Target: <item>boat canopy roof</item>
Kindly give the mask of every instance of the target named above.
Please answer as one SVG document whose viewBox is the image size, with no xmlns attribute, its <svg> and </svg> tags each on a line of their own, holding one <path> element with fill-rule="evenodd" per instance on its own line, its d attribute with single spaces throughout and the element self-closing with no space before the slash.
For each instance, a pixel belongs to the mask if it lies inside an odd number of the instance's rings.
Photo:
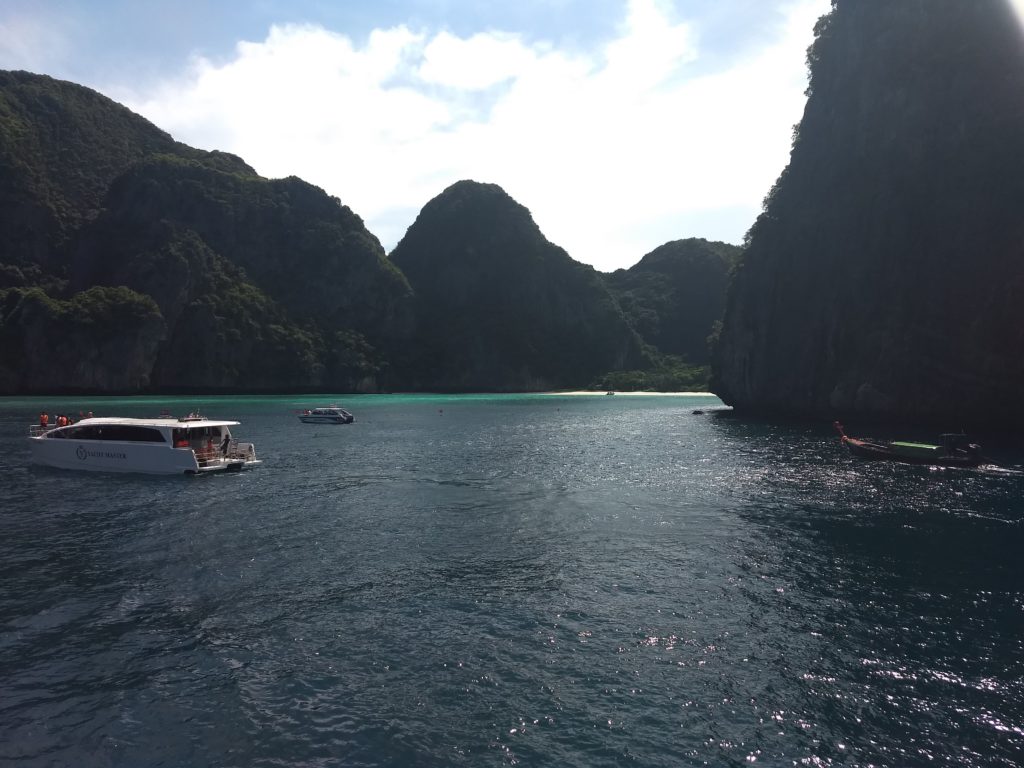
<svg viewBox="0 0 1024 768">
<path fill-rule="evenodd" d="M 191 429 L 209 427 L 238 426 L 241 422 L 230 420 L 219 420 L 203 418 L 136 418 L 114 417 L 95 417 L 78 420 L 74 425 L 93 425 L 114 424 L 182 429 Z"/>
</svg>

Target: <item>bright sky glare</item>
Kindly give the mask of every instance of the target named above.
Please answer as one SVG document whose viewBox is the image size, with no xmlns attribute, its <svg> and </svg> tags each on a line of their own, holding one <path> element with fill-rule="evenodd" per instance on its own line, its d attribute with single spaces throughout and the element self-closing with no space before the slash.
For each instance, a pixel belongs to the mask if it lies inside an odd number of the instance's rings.
<svg viewBox="0 0 1024 768">
<path fill-rule="evenodd" d="M 547 238 L 603 272 L 630 266 L 663 242 L 692 236 L 739 243 L 788 158 L 792 130 L 802 114 L 806 84 L 805 53 L 817 18 L 829 10 L 829 0 L 525 0 L 512 4 L 484 4 L 467 0 L 380 0 L 376 3 L 257 0 L 213 4 L 199 0 L 136 2 L 132 0 L 7 0 L 0 10 L 0 69 L 25 69 L 87 85 L 133 109 L 190 146 L 234 152 L 266 177 L 298 176 L 323 188 L 354 210 L 390 252 L 426 202 L 460 178 L 498 184 L 530 211 Z"/>
</svg>

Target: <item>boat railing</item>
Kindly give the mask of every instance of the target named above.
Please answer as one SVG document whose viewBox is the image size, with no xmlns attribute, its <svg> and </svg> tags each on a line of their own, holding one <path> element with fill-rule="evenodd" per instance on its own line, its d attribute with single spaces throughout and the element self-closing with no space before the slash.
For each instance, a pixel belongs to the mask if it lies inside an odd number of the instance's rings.
<svg viewBox="0 0 1024 768">
<path fill-rule="evenodd" d="M 200 466 L 204 466 L 215 463 L 217 461 L 221 458 L 220 452 L 214 448 L 199 447 L 193 449 L 197 462 Z"/>
<path fill-rule="evenodd" d="M 39 424 L 34 424 L 29 426 L 28 431 L 28 437 L 38 437 L 56 428 L 57 427 L 48 425 L 44 426 Z"/>
<path fill-rule="evenodd" d="M 232 439 L 225 452 L 219 447 L 212 448 L 202 447 L 193 449 L 199 466 L 206 466 L 224 461 L 249 461 L 255 459 L 255 449 L 253 444 L 248 442 L 242 442 Z"/>
</svg>

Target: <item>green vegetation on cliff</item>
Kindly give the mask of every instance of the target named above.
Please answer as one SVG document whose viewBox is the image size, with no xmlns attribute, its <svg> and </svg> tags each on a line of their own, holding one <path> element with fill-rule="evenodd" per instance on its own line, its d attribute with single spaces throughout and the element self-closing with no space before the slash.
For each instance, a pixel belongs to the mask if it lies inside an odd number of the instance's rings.
<svg viewBox="0 0 1024 768">
<path fill-rule="evenodd" d="M 584 386 L 611 375 L 617 388 L 688 388 L 703 377 L 704 340 L 717 312 L 731 246 L 695 240 L 666 244 L 631 269 L 603 276 L 546 240 L 526 210 L 496 186 L 461 181 L 428 203 L 390 259 L 357 214 L 324 191 L 297 178 L 266 180 L 234 155 L 190 149 L 132 112 L 87 88 L 24 72 L 0 72 L 0 393 L 64 391 L 223 391 L 530 390 Z"/>
<path fill-rule="evenodd" d="M 368 387 L 384 363 L 370 339 L 379 343 L 404 332 L 409 320 L 409 286 L 356 215 L 321 190 L 295 178 L 275 181 L 210 168 L 197 161 L 158 155 L 137 165 L 114 182 L 100 216 L 82 232 L 72 264 L 73 288 L 96 284 L 125 285 L 155 298 L 169 324 L 168 338 L 155 369 L 154 380 L 163 388 L 321 389 L 348 390 Z"/>
<path fill-rule="evenodd" d="M 653 356 L 654 358 L 648 367 L 641 370 L 615 371 L 604 374 L 590 383 L 588 389 L 598 391 L 610 391 L 689 392 L 704 392 L 708 390 L 710 373 L 710 367 L 706 365 L 690 365 L 677 356 Z"/>
<path fill-rule="evenodd" d="M 605 276 L 605 280 L 629 321 L 645 342 L 664 354 L 675 355 L 695 365 L 707 365 L 710 361 L 708 339 L 716 322 L 720 321 L 723 313 L 729 270 L 738 258 L 741 249 L 737 246 L 694 238 L 667 243 L 654 250 L 629 269 L 621 269 Z"/>
<path fill-rule="evenodd" d="M 321 190 L 297 179 L 265 181 L 234 155 L 190 149 L 111 100 L 80 86 L 22 72 L 0 72 L 0 289 L 39 288 L 33 293 L 6 294 L 1 391 L 177 389 L 372 389 L 385 362 L 378 347 L 408 331 L 410 288 L 357 215 Z M 95 287 L 122 288 L 155 304 L 157 322 L 123 325 L 120 365 L 107 341 L 107 352 L 87 365 L 50 366 L 49 352 L 67 336 L 88 349 L 88 333 L 99 333 L 97 325 L 69 319 Z"/>
<path fill-rule="evenodd" d="M 368 333 L 397 332 L 404 321 L 394 310 L 411 292 L 403 276 L 387 259 L 382 247 L 356 214 L 320 189 L 296 178 L 269 181 L 255 176 L 225 172 L 196 161 L 161 154 L 136 165 L 113 183 L 98 221 L 86 231 L 74 259 L 75 282 L 79 285 L 122 279 L 126 273 L 138 280 L 145 269 L 156 282 L 163 279 L 162 269 L 152 269 L 137 246 L 151 247 L 179 231 L 190 231 L 216 254 L 244 271 L 248 279 L 270 295 L 296 317 L 313 317 Z"/>
<path fill-rule="evenodd" d="M 223 153 L 205 153 L 180 144 L 140 116 L 92 90 L 74 84 L 24 72 L 0 72 L 0 264 L 39 265 L 59 274 L 62 266 L 62 252 L 76 229 L 98 208 L 111 182 L 136 162 L 155 153 L 172 153 L 201 159 L 209 165 L 242 173 L 254 173 L 239 158 Z"/>
<path fill-rule="evenodd" d="M 154 300 L 124 287 L 95 287 L 76 294 L 68 301 L 53 299 L 37 288 L 0 290 L 0 387 L 7 391 L 134 391 L 147 386 L 152 359 L 164 329 L 164 322 Z"/>
<path fill-rule="evenodd" d="M 419 347 L 410 350 L 402 362 L 410 384 L 417 388 L 448 390 L 532 390 L 586 385 L 599 372 L 638 366 L 643 360 L 640 343 L 596 271 L 571 259 L 563 250 L 546 240 L 526 210 L 496 186 L 462 180 L 428 203 L 390 257 L 406 275 L 416 294 Z"/>
</svg>

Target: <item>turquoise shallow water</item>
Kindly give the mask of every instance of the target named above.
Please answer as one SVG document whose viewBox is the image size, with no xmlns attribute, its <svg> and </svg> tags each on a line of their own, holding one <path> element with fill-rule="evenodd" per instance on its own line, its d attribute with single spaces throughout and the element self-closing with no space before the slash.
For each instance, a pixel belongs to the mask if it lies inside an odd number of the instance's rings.
<svg viewBox="0 0 1024 768">
<path fill-rule="evenodd" d="M 996 456 L 1003 469 L 953 470 L 857 462 L 842 452 L 830 427 L 757 423 L 692 410 L 719 404 L 714 398 L 495 396 L 338 396 L 358 421 L 348 426 L 301 425 L 294 409 L 330 401 L 323 397 L 3 399 L 0 407 L 0 766 L 343 766 L 1019 765 L 1024 749 L 1024 476 L 1013 451 Z M 235 435 L 255 443 L 264 465 L 239 475 L 171 478 L 73 473 L 30 467 L 24 434 L 40 409 L 152 416 L 162 407 L 243 421 Z"/>
</svg>

